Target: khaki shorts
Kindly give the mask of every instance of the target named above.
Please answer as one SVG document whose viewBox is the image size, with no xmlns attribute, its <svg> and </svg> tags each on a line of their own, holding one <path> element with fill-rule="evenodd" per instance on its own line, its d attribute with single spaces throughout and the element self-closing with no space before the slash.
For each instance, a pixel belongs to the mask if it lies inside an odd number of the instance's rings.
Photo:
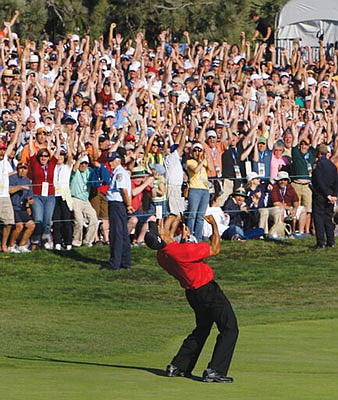
<svg viewBox="0 0 338 400">
<path fill-rule="evenodd" d="M 10 197 L 0 197 L 0 221 L 5 225 L 13 225 L 15 224 L 13 207 L 11 202 Z"/>
<path fill-rule="evenodd" d="M 299 204 L 305 208 L 307 213 L 311 213 L 312 211 L 312 191 L 310 188 L 309 184 L 304 184 L 304 185 L 294 182 L 293 181 L 292 185 L 296 192 L 299 198 Z"/>
<path fill-rule="evenodd" d="M 98 219 L 101 219 L 108 220 L 108 202 L 107 202 L 105 194 L 102 193 L 98 191 L 97 195 L 96 195 L 90 200 L 91 206 L 95 209 Z"/>
<path fill-rule="evenodd" d="M 168 185 L 167 190 L 167 196 L 168 202 L 169 214 L 176 215 L 182 214 L 185 210 L 185 201 L 183 197 L 182 196 L 182 191 L 181 186 L 177 185 Z"/>
</svg>

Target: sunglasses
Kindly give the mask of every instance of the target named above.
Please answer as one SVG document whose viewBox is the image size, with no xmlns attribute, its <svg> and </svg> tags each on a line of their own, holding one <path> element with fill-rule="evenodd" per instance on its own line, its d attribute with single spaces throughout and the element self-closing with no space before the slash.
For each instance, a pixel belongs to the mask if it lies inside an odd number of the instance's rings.
<svg viewBox="0 0 338 400">
<path fill-rule="evenodd" d="M 49 155 L 47 154 L 43 154 L 39 157 L 42 158 L 49 158 Z"/>
<path fill-rule="evenodd" d="M 28 170 L 28 167 L 24 166 L 19 166 L 18 169 L 23 169 Z"/>
<path fill-rule="evenodd" d="M 194 150 L 193 148 L 193 152 L 202 152 L 203 150 L 199 148 L 195 148 Z"/>
<path fill-rule="evenodd" d="M 158 144 L 153 143 L 152 146 L 158 147 Z"/>
</svg>

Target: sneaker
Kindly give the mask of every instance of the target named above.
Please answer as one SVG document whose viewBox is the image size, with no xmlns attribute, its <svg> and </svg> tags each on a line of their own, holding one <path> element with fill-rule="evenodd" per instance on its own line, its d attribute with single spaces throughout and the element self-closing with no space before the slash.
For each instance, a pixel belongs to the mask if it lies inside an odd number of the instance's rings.
<svg viewBox="0 0 338 400">
<path fill-rule="evenodd" d="M 19 254 L 20 252 L 18 248 L 17 249 L 17 245 L 13 245 L 15 246 L 8 247 L 8 251 L 11 253 L 15 254 Z"/>
<path fill-rule="evenodd" d="M 228 383 L 233 383 L 234 379 L 231 377 L 226 376 L 221 373 L 218 372 L 209 368 L 203 372 L 203 381 L 206 382 Z"/>
<path fill-rule="evenodd" d="M 53 243 L 48 241 L 46 242 L 45 242 L 43 246 L 44 246 L 44 249 L 48 250 L 52 250 L 53 248 Z"/>
<path fill-rule="evenodd" d="M 301 232 L 296 232 L 292 235 L 296 238 L 300 238 L 299 239 L 303 238 L 307 238 L 311 237 L 311 235 Z"/>
<path fill-rule="evenodd" d="M 67 245 L 66 248 L 67 252 L 68 251 L 72 250 L 72 245 Z"/>
<path fill-rule="evenodd" d="M 59 243 L 55 245 L 55 250 L 57 251 L 61 251 L 61 243 L 60 245 Z"/>
<path fill-rule="evenodd" d="M 18 246 L 18 249 L 20 253 L 29 253 L 32 251 L 30 250 L 25 246 Z"/>
<path fill-rule="evenodd" d="M 181 369 L 177 367 L 172 364 L 169 364 L 166 369 L 166 375 L 169 377 L 191 377 L 191 373 L 189 372 L 184 371 Z"/>
<path fill-rule="evenodd" d="M 236 234 L 231 237 L 231 241 L 235 241 L 246 242 L 246 240 L 242 238 L 239 234 Z"/>
</svg>

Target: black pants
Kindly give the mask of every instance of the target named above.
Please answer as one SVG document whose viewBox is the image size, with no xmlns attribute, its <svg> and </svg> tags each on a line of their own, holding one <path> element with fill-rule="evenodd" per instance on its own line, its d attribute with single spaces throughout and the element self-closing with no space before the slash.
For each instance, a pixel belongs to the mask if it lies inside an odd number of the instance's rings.
<svg viewBox="0 0 338 400">
<path fill-rule="evenodd" d="M 326 244 L 329 246 L 333 246 L 335 242 L 334 233 L 335 225 L 333 222 L 334 209 L 334 205 L 329 203 L 327 199 L 317 196 L 313 196 L 312 211 L 316 233 L 317 245 L 322 246 Z"/>
<path fill-rule="evenodd" d="M 72 226 L 72 214 L 65 200 L 63 201 L 61 196 L 56 196 L 55 199 L 56 199 L 54 211 L 53 216 L 53 238 L 54 244 L 62 244 L 62 238 L 65 245 L 72 245 L 72 235 L 73 231 Z"/>
<path fill-rule="evenodd" d="M 211 359 L 208 365 L 209 368 L 226 375 L 229 368 L 239 332 L 236 317 L 229 301 L 218 285 L 215 281 L 213 281 L 196 290 L 186 290 L 186 297 L 195 314 L 196 322 L 196 327 L 188 337 L 184 341 L 179 351 L 172 361 L 173 365 L 187 372 L 191 372 L 193 370 L 214 322 L 215 322 L 219 331 Z"/>
<path fill-rule="evenodd" d="M 130 268 L 131 264 L 130 242 L 128 232 L 127 226 L 128 218 L 127 211 L 125 205 L 121 202 L 111 201 L 108 203 L 109 223 L 110 256 L 109 264 L 110 268 L 117 270 L 121 268 Z"/>
</svg>

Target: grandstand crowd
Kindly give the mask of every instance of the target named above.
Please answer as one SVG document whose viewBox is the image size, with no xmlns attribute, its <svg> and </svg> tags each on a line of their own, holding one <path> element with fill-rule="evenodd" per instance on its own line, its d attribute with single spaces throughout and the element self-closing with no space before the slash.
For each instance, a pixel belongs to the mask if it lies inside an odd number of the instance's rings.
<svg viewBox="0 0 338 400">
<path fill-rule="evenodd" d="M 316 162 L 316 148 L 325 146 L 328 159 L 338 168 L 338 52 L 327 52 L 321 41 L 319 59 L 314 61 L 310 47 L 301 48 L 296 41 L 290 51 L 282 50 L 278 55 L 272 43 L 267 57 L 267 44 L 249 40 L 242 31 L 240 44 L 204 40 L 192 43 L 188 31 L 177 39 L 164 30 L 155 41 L 157 45 L 151 48 L 140 31 L 133 40 L 125 40 L 112 23 L 108 38 L 91 39 L 89 33 L 81 37 L 73 33 L 58 42 L 43 41 L 39 44 L 28 40 L 21 41 L 10 22 L 3 22 L 0 40 L 0 215 L 2 236 L 1 247 L 2 252 L 21 253 L 39 249 L 71 250 L 75 247 L 109 243 L 109 226 L 106 195 L 109 182 L 109 154 L 117 152 L 132 179 L 132 208 L 128 223 L 131 245 L 142 246 L 148 221 L 160 220 L 176 212 L 168 203 L 169 187 L 178 186 L 184 203 L 184 213 L 194 241 L 206 240 L 211 234 L 203 220 L 204 214 L 214 215 L 223 240 L 243 240 L 284 236 L 287 224 L 290 237 L 300 238 L 314 236 L 312 216 L 311 178 Z M 179 161 L 174 168 L 169 162 L 174 153 Z"/>
</svg>

